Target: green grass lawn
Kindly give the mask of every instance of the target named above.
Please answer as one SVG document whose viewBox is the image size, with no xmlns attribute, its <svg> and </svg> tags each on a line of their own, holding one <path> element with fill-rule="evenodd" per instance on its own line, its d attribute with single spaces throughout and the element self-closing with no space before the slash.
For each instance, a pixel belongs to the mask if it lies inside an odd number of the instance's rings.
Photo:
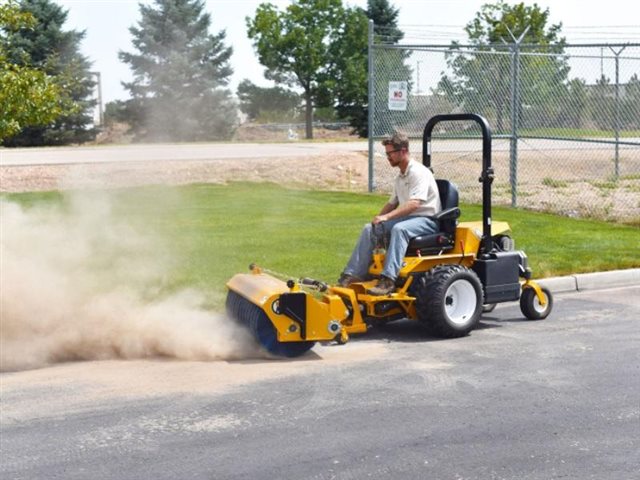
<svg viewBox="0 0 640 480">
<path fill-rule="evenodd" d="M 74 194 L 38 193 L 3 195 L 5 199 L 23 205 L 25 213 L 54 209 L 59 218 L 77 216 L 78 205 L 94 205 L 94 197 L 107 198 L 108 209 L 99 209 L 94 215 L 104 215 L 104 229 L 111 223 L 125 224 L 130 235 L 151 238 L 152 242 L 133 242 L 128 253 L 132 259 L 148 257 L 169 267 L 157 281 L 161 285 L 155 291 L 173 291 L 189 286 L 206 292 L 213 307 L 221 307 L 225 281 L 235 273 L 247 271 L 248 265 L 253 262 L 273 271 L 293 277 L 308 276 L 331 282 L 335 281 L 348 258 L 362 226 L 372 218 L 386 200 L 386 196 L 354 193 L 292 190 L 269 184 L 238 183 L 229 185 L 196 185 L 177 187 L 160 186 Z M 640 230 L 635 227 L 494 207 L 493 219 L 510 222 L 517 248 L 525 250 L 536 278 L 574 273 L 640 267 Z M 92 247 L 102 259 L 91 259 L 104 275 L 120 250 L 104 245 Z M 481 220 L 481 206 L 462 205 L 462 220 Z"/>
</svg>

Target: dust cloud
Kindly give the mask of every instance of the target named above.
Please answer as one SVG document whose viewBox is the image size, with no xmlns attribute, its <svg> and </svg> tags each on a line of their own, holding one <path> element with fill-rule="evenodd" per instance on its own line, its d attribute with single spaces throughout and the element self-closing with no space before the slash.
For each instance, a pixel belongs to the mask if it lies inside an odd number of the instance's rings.
<svg viewBox="0 0 640 480">
<path fill-rule="evenodd" d="M 0 371 L 12 371 L 36 368 L 54 363 L 74 360 L 129 359 L 161 356 L 185 360 L 221 360 L 255 358 L 261 356 L 249 333 L 222 315 L 203 308 L 205 298 L 201 292 L 186 290 L 168 295 L 162 293 L 171 264 L 169 248 L 153 235 L 140 232 L 114 214 L 109 194 L 88 194 L 76 193 L 67 195 L 61 204 L 25 207 L 5 199 L 0 200 Z"/>
</svg>

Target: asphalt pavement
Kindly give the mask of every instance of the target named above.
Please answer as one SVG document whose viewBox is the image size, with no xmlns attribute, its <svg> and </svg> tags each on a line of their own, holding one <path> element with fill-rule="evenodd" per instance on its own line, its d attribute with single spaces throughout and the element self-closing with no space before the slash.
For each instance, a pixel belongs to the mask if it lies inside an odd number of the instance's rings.
<svg viewBox="0 0 640 480">
<path fill-rule="evenodd" d="M 157 161 L 213 161 L 227 159 L 266 158 L 280 158 L 323 155 L 329 152 L 347 152 L 368 151 L 368 142 L 356 141 L 354 142 L 300 142 L 278 143 L 218 143 L 160 144 L 106 145 L 105 146 L 24 148 L 10 149 L 0 147 L 0 167 L 20 166 L 111 163 Z"/>
<path fill-rule="evenodd" d="M 110 145 L 63 147 L 21 148 L 0 148 L 0 167 L 19 166 L 105 163 L 157 161 L 179 161 L 188 160 L 211 161 L 226 159 L 257 158 L 280 158 L 321 155 L 331 152 L 368 152 L 368 141 L 357 140 L 340 142 L 318 142 L 294 141 L 278 143 L 237 143 L 233 142 L 209 143 L 185 143 Z M 477 152 L 481 145 L 478 139 L 464 140 L 440 140 L 436 143 L 439 152 Z M 553 148 L 557 150 L 569 151 L 594 150 L 594 143 L 571 141 L 554 141 Z M 529 139 L 519 147 L 521 152 L 544 150 L 548 148 L 548 140 Z M 510 146 L 508 139 L 494 139 L 492 147 L 493 152 L 509 152 Z M 412 150 L 416 156 L 420 156 L 422 146 L 417 140 Z M 633 148 L 633 145 L 621 145 L 622 149 Z M 611 148 L 607 144 L 600 148 Z M 375 144 L 380 148 L 378 139 Z"/>
<path fill-rule="evenodd" d="M 210 479 L 492 479 L 547 480 L 551 478 L 637 480 L 640 461 L 640 287 L 637 268 L 633 270 L 546 280 L 556 293 L 552 315 L 543 321 L 525 321 L 516 302 L 498 305 L 468 337 L 443 341 L 425 335 L 416 322 L 400 321 L 373 330 L 343 345 L 317 345 L 309 354 L 294 360 L 248 360 L 217 362 L 181 362 L 158 359 L 133 361 L 71 362 L 37 370 L 1 374 L 0 479 L 28 479 Z"/>
</svg>

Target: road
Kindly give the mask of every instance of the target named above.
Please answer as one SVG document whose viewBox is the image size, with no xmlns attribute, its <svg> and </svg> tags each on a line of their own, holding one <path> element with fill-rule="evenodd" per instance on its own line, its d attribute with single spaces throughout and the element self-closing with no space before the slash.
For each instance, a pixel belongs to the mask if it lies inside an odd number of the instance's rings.
<svg viewBox="0 0 640 480">
<path fill-rule="evenodd" d="M 333 142 L 300 142 L 282 143 L 206 143 L 178 144 L 142 144 L 75 147 L 19 148 L 15 149 L 0 148 L 0 166 L 55 165 L 89 163 L 185 160 L 217 160 L 261 158 L 313 156 L 336 152 L 368 152 L 368 145 L 367 141 Z M 554 141 L 530 139 L 520 143 L 519 150 L 524 151 L 564 150 L 568 151 L 601 149 L 607 151 L 613 150 L 611 145 L 569 141 Z M 433 143 L 435 151 L 446 152 L 466 152 L 481 151 L 481 143 L 480 139 L 468 140 L 442 140 L 434 139 Z M 492 149 L 496 152 L 507 152 L 510 148 L 509 139 L 494 139 Z M 417 153 L 422 151 L 420 142 L 414 141 L 412 150 Z M 638 149 L 632 145 L 622 145 L 622 149 Z M 380 156 L 383 152 L 382 147 L 376 142 Z"/>
<path fill-rule="evenodd" d="M 554 312 L 546 321 L 524 321 L 516 304 L 503 304 L 482 320 L 481 327 L 466 338 L 440 341 L 423 335 L 414 322 L 399 322 L 360 337 L 343 346 L 316 346 L 309 355 L 292 361 L 178 362 L 165 359 L 65 363 L 38 370 L 2 374 L 1 416 L 2 422 L 0 479 L 14 479 L 328 479 L 629 479 L 636 478 L 640 461 L 640 286 L 557 294 Z"/>
<path fill-rule="evenodd" d="M 109 146 L 80 147 L 0 149 L 0 166 L 37 165 L 50 165 L 90 163 L 183 160 L 211 160 L 253 158 L 293 157 L 323 155 L 329 152 L 340 151 L 348 152 L 368 150 L 367 142 L 291 142 L 289 143 L 205 143 L 183 144 L 144 144 Z"/>
</svg>

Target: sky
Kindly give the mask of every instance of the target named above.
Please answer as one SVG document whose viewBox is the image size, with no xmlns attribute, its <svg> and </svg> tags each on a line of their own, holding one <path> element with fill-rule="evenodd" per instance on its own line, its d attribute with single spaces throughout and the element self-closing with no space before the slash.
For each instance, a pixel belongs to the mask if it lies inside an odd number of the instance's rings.
<svg viewBox="0 0 640 480">
<path fill-rule="evenodd" d="M 129 27 L 136 25 L 140 19 L 139 3 L 150 4 L 151 0 L 53 0 L 69 11 L 67 21 L 63 28 L 69 30 L 86 31 L 81 51 L 93 62 L 93 70 L 100 73 L 101 78 L 103 103 L 128 98 L 128 93 L 120 83 L 132 79 L 129 67 L 118 59 L 118 51 L 136 52 L 132 47 Z M 563 28 L 562 33 L 569 43 L 599 43 L 640 42 L 640 2 L 628 0 L 538 0 L 537 5 L 550 10 L 550 21 L 554 24 L 562 22 Z M 465 40 L 463 28 L 475 15 L 484 3 L 495 3 L 490 0 L 391 0 L 391 4 L 399 9 L 398 26 L 409 36 L 413 36 L 422 43 L 447 44 L 454 39 Z M 212 24 L 209 33 L 217 33 L 222 30 L 226 30 L 226 45 L 232 46 L 234 51 L 230 62 L 234 71 L 229 87 L 234 93 L 238 84 L 246 78 L 261 86 L 273 86 L 263 75 L 264 69 L 259 63 L 251 42 L 247 37 L 245 17 L 254 15 L 256 8 L 265 0 L 206 0 L 206 9 L 211 15 Z M 343 0 L 344 5 L 366 7 L 366 0 Z M 271 0 L 281 11 L 291 2 L 287 0 Z M 530 6 L 534 1 L 525 1 Z"/>
</svg>

